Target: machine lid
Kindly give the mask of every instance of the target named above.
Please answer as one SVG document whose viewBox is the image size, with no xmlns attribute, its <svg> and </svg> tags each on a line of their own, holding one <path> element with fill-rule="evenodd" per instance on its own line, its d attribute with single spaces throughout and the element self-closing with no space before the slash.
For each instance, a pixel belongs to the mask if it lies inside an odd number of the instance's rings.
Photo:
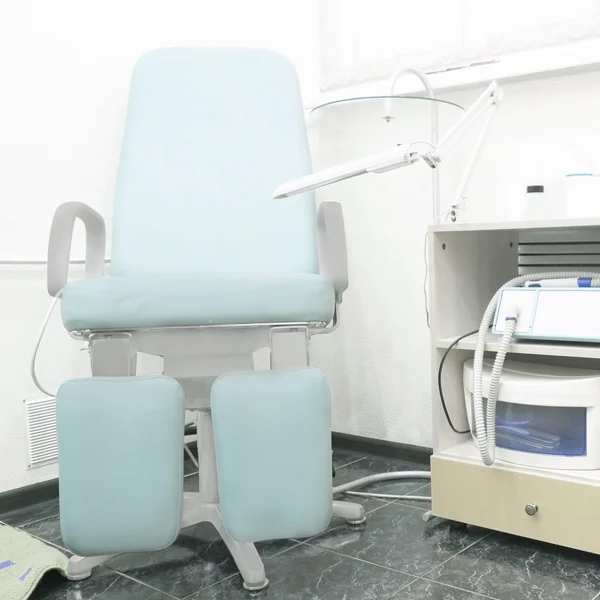
<svg viewBox="0 0 600 600">
<path fill-rule="evenodd" d="M 579 380 L 596 378 L 600 378 L 600 370 L 589 369 L 556 365 L 505 360 L 502 372 L 502 378 L 505 383 L 512 382 L 531 383 L 532 378 L 545 379 L 549 384 L 551 379 L 554 384 L 559 380 Z M 473 390 L 473 358 L 464 363 L 463 375 L 464 381 L 463 383 L 465 390 L 471 393 Z M 485 358 L 483 363 L 484 369 L 484 375 L 489 377 L 493 367 L 493 359 L 489 358 Z M 538 384 L 543 382 L 538 380 Z"/>
</svg>

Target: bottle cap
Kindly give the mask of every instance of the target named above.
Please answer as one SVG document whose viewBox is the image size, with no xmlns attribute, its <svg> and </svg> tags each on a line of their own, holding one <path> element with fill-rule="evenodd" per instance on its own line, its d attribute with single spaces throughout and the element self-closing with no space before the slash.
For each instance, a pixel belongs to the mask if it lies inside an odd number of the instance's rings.
<svg viewBox="0 0 600 600">
<path fill-rule="evenodd" d="M 543 193 L 544 191 L 544 186 L 542 185 L 528 185 L 526 189 L 526 193 Z"/>
</svg>

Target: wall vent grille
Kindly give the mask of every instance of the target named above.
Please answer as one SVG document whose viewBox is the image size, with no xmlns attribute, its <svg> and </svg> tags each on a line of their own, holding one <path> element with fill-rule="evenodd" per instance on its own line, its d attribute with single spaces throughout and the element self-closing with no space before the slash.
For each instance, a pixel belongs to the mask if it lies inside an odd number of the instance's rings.
<svg viewBox="0 0 600 600">
<path fill-rule="evenodd" d="M 52 397 L 29 399 L 24 401 L 26 421 L 28 452 L 28 468 L 30 469 L 57 462 L 58 458 L 58 447 L 56 417 L 56 400 Z"/>
</svg>

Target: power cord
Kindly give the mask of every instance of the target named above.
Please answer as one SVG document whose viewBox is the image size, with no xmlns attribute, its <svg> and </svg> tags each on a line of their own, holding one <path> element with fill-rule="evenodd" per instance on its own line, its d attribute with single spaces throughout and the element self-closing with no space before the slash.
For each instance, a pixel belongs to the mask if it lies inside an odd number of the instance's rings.
<svg viewBox="0 0 600 600">
<path fill-rule="evenodd" d="M 451 350 L 462 340 L 465 338 L 478 333 L 478 329 L 462 335 L 453 341 L 445 351 L 440 362 L 438 373 L 438 389 L 443 410 L 447 421 L 451 429 L 458 434 L 465 434 L 470 433 L 469 429 L 462 431 L 457 429 L 453 423 L 448 411 L 443 392 L 442 385 L 442 379 L 443 367 L 446 359 Z"/>
<path fill-rule="evenodd" d="M 43 323 L 39 332 L 31 359 L 30 364 L 30 373 L 35 386 L 45 395 L 51 397 L 55 397 L 56 393 L 48 390 L 38 379 L 36 371 L 36 361 L 38 352 L 45 332 L 53 311 L 62 294 L 62 290 L 60 290 L 54 298 L 53 298 L 49 308 L 44 318 Z"/>
<path fill-rule="evenodd" d="M 429 275 L 428 264 L 428 254 L 427 250 L 428 244 L 428 232 L 426 232 L 424 238 L 424 247 L 423 251 L 424 263 L 425 271 L 424 269 L 423 289 L 425 310 L 427 327 L 430 329 L 430 315 L 428 301 L 428 279 Z"/>
<path fill-rule="evenodd" d="M 428 261 L 428 231 L 426 231 L 424 238 L 423 252 L 424 268 L 423 290 L 425 306 L 425 311 L 427 327 L 430 329 L 430 314 L 429 310 L 428 287 L 429 272 Z M 444 217 L 452 211 L 455 207 L 451 207 L 439 215 L 433 220 L 433 223 Z"/>
</svg>

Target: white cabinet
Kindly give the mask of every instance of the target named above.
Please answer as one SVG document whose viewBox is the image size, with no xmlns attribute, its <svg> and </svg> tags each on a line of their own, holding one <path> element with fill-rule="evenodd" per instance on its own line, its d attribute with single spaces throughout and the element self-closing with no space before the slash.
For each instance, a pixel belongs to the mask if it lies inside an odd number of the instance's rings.
<svg viewBox="0 0 600 600">
<path fill-rule="evenodd" d="M 554 264 L 562 268 L 600 271 L 600 219 L 500 223 L 470 223 L 430 226 L 429 237 L 433 425 L 432 490 L 432 512 L 436 516 L 600 554 L 600 538 L 594 530 L 600 515 L 600 471 L 561 471 L 527 468 L 499 461 L 491 467 L 484 467 L 469 433 L 460 434 L 453 431 L 442 408 L 438 386 L 439 365 L 446 350 L 459 336 L 478 329 L 484 310 L 494 294 L 506 281 L 524 272 L 552 270 Z M 600 345 L 528 341 L 513 341 L 510 348 L 509 359 L 594 368 L 600 368 Z M 475 335 L 459 342 L 445 360 L 441 383 L 449 417 L 457 431 L 468 430 L 463 388 L 463 363 L 474 355 Z M 535 250 L 523 250 L 530 239 L 545 244 L 542 268 L 535 269 Z M 570 250 L 585 245 L 587 251 L 585 262 L 580 262 Z M 486 349 L 493 353 L 498 347 L 498 339 L 490 335 Z M 572 256 L 575 264 L 564 267 L 565 256 Z"/>
</svg>

